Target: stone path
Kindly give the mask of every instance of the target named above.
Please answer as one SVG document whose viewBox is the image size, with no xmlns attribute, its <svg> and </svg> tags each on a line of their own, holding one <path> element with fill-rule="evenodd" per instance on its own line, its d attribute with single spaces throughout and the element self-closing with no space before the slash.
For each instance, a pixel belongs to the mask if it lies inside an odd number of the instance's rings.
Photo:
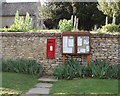
<svg viewBox="0 0 120 96">
<path fill-rule="evenodd" d="M 39 83 L 35 85 L 35 88 L 31 88 L 31 89 L 27 91 L 29 92 L 25 92 L 27 93 L 20 95 L 23 96 L 49 96 L 50 86 L 51 88 L 53 84 L 51 84 L 57 81 L 57 80 L 52 77 L 43 77 L 38 79 Z"/>
</svg>

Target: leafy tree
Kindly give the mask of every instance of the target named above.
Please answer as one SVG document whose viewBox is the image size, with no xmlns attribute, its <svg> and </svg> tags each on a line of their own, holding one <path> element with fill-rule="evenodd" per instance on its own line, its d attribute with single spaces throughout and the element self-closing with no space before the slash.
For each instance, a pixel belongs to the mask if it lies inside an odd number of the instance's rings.
<svg viewBox="0 0 120 96">
<path fill-rule="evenodd" d="M 106 15 L 110 17 L 113 17 L 112 23 L 115 24 L 117 14 L 119 14 L 120 12 L 120 1 L 114 0 L 116 1 L 111 2 L 107 2 L 100 0 L 98 0 L 98 6 L 97 6 L 100 11 L 101 11 Z M 107 19 L 106 18 L 106 20 L 107 20 Z"/>
<path fill-rule="evenodd" d="M 79 24 L 78 26 L 80 30 L 89 30 L 93 29 L 94 25 L 98 24 L 97 25 L 99 26 L 104 23 L 105 15 L 97 9 L 97 4 L 99 3 L 95 2 L 51 2 L 47 3 L 47 6 L 49 10 L 48 11 L 50 12 L 48 12 L 51 16 L 50 15 L 51 19 L 49 19 L 51 24 L 52 21 L 53 23 L 53 27 L 54 25 L 56 29 L 58 26 L 59 21 L 62 19 L 67 19 L 67 20 L 71 19 L 71 15 L 76 15 L 77 17 L 78 19 L 79 17 Z M 47 22 L 49 21 L 47 20 L 46 20 Z"/>
</svg>

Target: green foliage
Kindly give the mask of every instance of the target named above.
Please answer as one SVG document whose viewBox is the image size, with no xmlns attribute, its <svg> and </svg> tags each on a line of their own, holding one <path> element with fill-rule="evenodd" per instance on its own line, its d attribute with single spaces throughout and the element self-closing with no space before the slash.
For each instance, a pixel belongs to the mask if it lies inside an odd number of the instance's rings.
<svg viewBox="0 0 120 96">
<path fill-rule="evenodd" d="M 28 60 L 22 59 L 19 59 L 15 60 L 7 60 L 2 62 L 2 71 L 7 72 L 11 72 L 22 73 L 36 75 L 41 75 L 43 70 L 42 66 L 34 60 Z"/>
<path fill-rule="evenodd" d="M 92 70 L 92 76 L 94 77 L 101 78 L 104 79 L 102 78 L 107 78 L 107 72 L 109 68 L 109 63 L 107 61 L 103 60 L 104 61 L 99 60 L 95 60 L 97 61 L 91 63 L 90 66 L 91 72 Z"/>
<path fill-rule="evenodd" d="M 112 17 L 113 13 L 109 5 L 108 6 L 108 2 L 101 2 L 101 0 L 98 0 L 98 3 L 97 8 L 104 13 L 104 14 L 109 16 Z"/>
<path fill-rule="evenodd" d="M 113 24 L 117 23 L 116 22 L 116 17 L 118 17 L 120 13 L 120 1 L 117 0 L 112 2 L 105 2 L 102 0 L 98 0 L 98 6 L 97 6 L 100 11 L 101 11 L 106 15 L 113 18 L 112 23 Z"/>
<path fill-rule="evenodd" d="M 0 92 L 0 96 L 21 96 L 19 95 L 26 92 L 36 84 L 37 84 L 38 80 L 37 81 L 38 77 L 36 76 L 25 74 L 16 73 L 8 72 L 2 72 L 2 87 L 0 87 L 0 90 L 3 90 Z"/>
<path fill-rule="evenodd" d="M 14 24 L 10 27 L 11 31 L 16 32 L 16 31 L 19 32 L 26 32 L 30 30 L 31 28 L 32 23 L 32 19 L 29 15 L 29 13 L 26 13 L 26 15 L 25 20 L 23 16 L 19 16 L 19 12 L 17 10 L 16 14 Z"/>
<path fill-rule="evenodd" d="M 83 69 L 83 78 L 86 77 L 91 77 L 92 75 L 91 69 L 87 66 L 84 66 Z"/>
<path fill-rule="evenodd" d="M 66 60 L 65 64 L 57 66 L 54 70 L 54 75 L 59 79 L 64 79 L 62 78 L 67 79 L 72 79 L 76 77 L 81 77 L 82 75 L 82 73 L 83 67 L 79 65 L 79 62 L 72 59 L 67 61 Z"/>
<path fill-rule="evenodd" d="M 69 20 L 63 19 L 65 20 L 60 20 L 59 23 L 59 30 L 62 32 L 68 32 L 72 30 L 73 28 L 71 20 Z"/>
<path fill-rule="evenodd" d="M 101 11 L 106 15 L 112 17 L 115 9 L 117 13 L 118 15 L 120 12 L 119 10 L 120 6 L 120 2 L 119 1 L 109 2 L 105 2 L 101 0 L 98 0 L 98 6 L 97 6 L 100 11 Z"/>
<path fill-rule="evenodd" d="M 54 29 L 49 30 L 45 29 L 43 30 L 37 29 L 33 29 L 28 32 L 60 32 L 60 30 Z"/>
<path fill-rule="evenodd" d="M 112 65 L 114 66 L 110 66 L 107 72 L 108 78 L 114 78 L 119 79 L 120 78 L 119 75 L 119 65 Z"/>
<path fill-rule="evenodd" d="M 29 13 L 26 13 L 26 15 L 25 20 L 23 16 L 19 16 L 19 12 L 17 11 L 15 16 L 15 20 L 13 25 L 10 26 L 10 28 L 4 28 L 0 29 L 1 32 L 27 32 L 31 29 L 32 23 L 32 19 L 29 15 Z"/>
<path fill-rule="evenodd" d="M 94 26 L 95 25 L 97 24 L 98 26 L 102 24 L 104 24 L 105 16 L 102 12 L 97 9 L 97 4 L 99 3 L 95 2 L 50 2 L 47 4 L 48 10 L 46 11 L 50 11 L 46 13 L 51 14 L 51 19 L 49 21 L 47 20 L 44 22 L 49 22 L 49 26 L 52 26 L 49 28 L 53 27 L 51 28 L 57 28 L 60 20 L 63 19 L 71 20 L 69 19 L 71 19 L 71 15 L 75 15 L 74 16 L 76 15 L 79 19 L 79 24 L 78 26 L 79 30 L 92 30 Z"/>
<path fill-rule="evenodd" d="M 90 67 L 92 73 L 92 77 L 103 79 L 113 78 L 118 79 L 120 78 L 118 74 L 119 67 L 120 66 L 116 64 L 114 65 L 110 65 L 110 63 L 108 61 L 104 60 L 97 60 L 93 62 L 91 62 Z"/>
<path fill-rule="evenodd" d="M 110 63 L 106 60 L 97 60 L 93 62 L 90 63 L 90 67 L 85 66 L 81 66 L 78 61 L 72 59 L 67 61 L 66 60 L 65 64 L 57 66 L 54 70 L 54 76 L 55 76 L 59 79 L 66 79 L 81 78 L 87 78 L 85 77 L 89 78 L 87 77 L 93 78 L 106 79 L 111 78 L 109 79 L 113 78 L 118 79 L 120 75 L 118 71 L 119 70 L 118 67 L 119 69 L 118 65 L 110 65 Z"/>
<path fill-rule="evenodd" d="M 102 26 L 101 31 L 104 32 L 113 32 L 111 33 L 116 32 L 120 32 L 120 30 L 119 25 L 111 24 L 107 24 L 109 25 Z"/>
</svg>

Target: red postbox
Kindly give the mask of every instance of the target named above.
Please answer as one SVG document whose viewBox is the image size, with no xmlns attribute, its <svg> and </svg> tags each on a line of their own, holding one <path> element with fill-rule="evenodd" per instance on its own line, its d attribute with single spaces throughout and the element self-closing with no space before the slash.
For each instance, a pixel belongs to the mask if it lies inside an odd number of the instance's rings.
<svg viewBox="0 0 120 96">
<path fill-rule="evenodd" d="M 49 59 L 55 58 L 55 38 L 47 38 L 47 58 L 51 58 Z"/>
</svg>

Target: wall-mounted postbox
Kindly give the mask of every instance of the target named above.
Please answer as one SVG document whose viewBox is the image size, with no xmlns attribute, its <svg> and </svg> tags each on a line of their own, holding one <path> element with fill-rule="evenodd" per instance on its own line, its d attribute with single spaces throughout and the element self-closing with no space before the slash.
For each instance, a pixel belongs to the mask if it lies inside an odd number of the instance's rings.
<svg viewBox="0 0 120 96">
<path fill-rule="evenodd" d="M 55 58 L 55 38 L 47 38 L 47 58 L 51 58 L 49 59 Z"/>
</svg>

